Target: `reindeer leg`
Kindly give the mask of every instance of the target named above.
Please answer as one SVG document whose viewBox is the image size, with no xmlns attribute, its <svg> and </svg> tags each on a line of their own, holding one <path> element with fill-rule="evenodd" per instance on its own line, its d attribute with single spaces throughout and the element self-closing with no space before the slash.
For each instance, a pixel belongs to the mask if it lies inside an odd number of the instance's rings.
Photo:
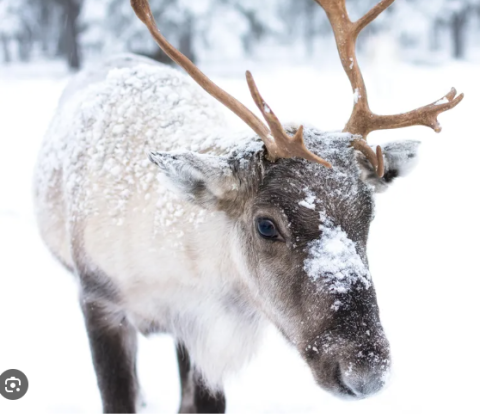
<svg viewBox="0 0 480 418">
<path fill-rule="evenodd" d="M 117 312 L 112 316 L 111 309 L 107 307 L 104 301 L 84 299 L 81 303 L 89 339 L 92 357 L 103 405 L 103 413 L 135 413 L 138 390 L 138 385 L 136 371 L 136 331 L 126 318 Z"/>
<path fill-rule="evenodd" d="M 177 343 L 177 354 L 181 384 L 181 403 L 179 413 L 217 413 L 221 414 L 225 413 L 226 407 L 226 399 L 223 390 L 212 394 L 206 387 L 198 374 L 194 370 L 191 365 L 190 358 L 187 349 L 182 344 Z"/>
</svg>

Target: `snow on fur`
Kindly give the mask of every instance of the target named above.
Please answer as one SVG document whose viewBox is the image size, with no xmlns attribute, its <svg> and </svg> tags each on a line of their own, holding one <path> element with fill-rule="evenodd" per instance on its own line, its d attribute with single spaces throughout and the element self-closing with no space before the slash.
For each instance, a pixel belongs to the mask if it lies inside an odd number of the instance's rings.
<svg viewBox="0 0 480 418">
<path fill-rule="evenodd" d="M 40 187 L 55 189 L 55 173 L 64 170 L 65 185 L 72 216 L 86 216 L 97 211 L 95 200 L 89 196 L 89 191 L 102 190 L 108 201 L 110 219 L 113 225 L 123 225 L 127 204 L 140 196 L 144 202 L 158 198 L 155 220 L 155 231 L 168 226 L 183 216 L 182 205 L 174 195 L 161 182 L 157 181 L 158 168 L 147 159 L 150 152 L 157 151 L 189 150 L 204 153 L 225 153 L 252 135 L 238 133 L 225 141 L 221 133 L 225 126 L 224 115 L 215 101 L 190 80 L 175 69 L 147 62 L 133 62 L 130 67 L 116 68 L 125 65 L 126 58 L 121 56 L 96 72 L 88 74 L 89 80 L 82 74 L 65 93 L 59 109 L 47 135 L 49 140 L 44 143 L 41 160 L 43 164 L 37 169 Z M 253 146 L 246 144 L 245 151 Z M 262 144 L 254 143 L 257 148 Z"/>
<path fill-rule="evenodd" d="M 308 250 L 308 256 L 305 260 L 304 264 L 304 268 L 310 279 L 316 282 L 323 280 L 322 285 L 331 293 L 347 293 L 355 284 L 359 283 L 368 289 L 371 285 L 371 277 L 368 269 L 358 254 L 354 243 L 350 240 L 345 232 L 338 226 L 334 226 L 333 223 L 324 216 L 321 216 L 322 223 L 320 227 L 322 233 L 321 238 L 310 243 Z M 339 306 L 334 304 L 333 309 L 338 310 Z"/>
<path fill-rule="evenodd" d="M 316 198 L 312 191 L 307 188 L 305 188 L 304 191 L 306 194 L 306 198 L 299 202 L 299 206 L 300 205 L 309 209 L 314 210 L 315 210 L 316 206 L 315 205 L 315 200 Z"/>
</svg>

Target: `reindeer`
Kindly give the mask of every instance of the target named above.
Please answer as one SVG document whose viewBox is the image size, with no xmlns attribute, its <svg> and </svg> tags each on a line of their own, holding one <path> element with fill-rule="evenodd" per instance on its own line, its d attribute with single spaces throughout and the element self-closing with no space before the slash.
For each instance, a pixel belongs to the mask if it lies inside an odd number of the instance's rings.
<svg viewBox="0 0 480 418">
<path fill-rule="evenodd" d="M 371 113 L 365 85 L 354 50 L 358 34 L 395 0 L 383 0 L 355 23 L 349 19 L 344 0 L 316 0 L 325 10 L 331 23 L 343 66 L 356 97 L 352 114 L 343 132 L 324 132 L 313 127 L 282 125 L 260 93 L 250 72 L 246 79 L 254 101 L 267 124 L 214 83 L 162 36 L 156 25 L 147 0 L 131 0 L 132 7 L 162 49 L 203 89 L 174 69 L 131 55 L 108 60 L 97 68 L 79 74 L 65 92 L 41 150 L 35 180 L 36 210 L 41 236 L 56 258 L 79 280 L 80 298 L 104 412 L 136 412 L 139 389 L 136 373 L 136 334 L 170 333 L 176 341 L 182 389 L 180 412 L 226 412 L 223 382 L 254 355 L 266 325 L 273 324 L 306 362 L 319 386 L 341 397 L 361 399 L 382 389 L 390 366 L 389 345 L 380 322 L 378 306 L 366 255 L 367 238 L 374 211 L 374 193 L 385 190 L 396 177 L 406 175 L 417 158 L 417 141 L 394 142 L 374 149 L 366 142 L 369 132 L 424 124 L 439 132 L 438 114 L 456 107 L 463 97 L 453 90 L 437 102 L 404 114 L 385 116 Z M 254 133 L 228 132 L 221 110 L 210 95 L 242 119 Z"/>
</svg>

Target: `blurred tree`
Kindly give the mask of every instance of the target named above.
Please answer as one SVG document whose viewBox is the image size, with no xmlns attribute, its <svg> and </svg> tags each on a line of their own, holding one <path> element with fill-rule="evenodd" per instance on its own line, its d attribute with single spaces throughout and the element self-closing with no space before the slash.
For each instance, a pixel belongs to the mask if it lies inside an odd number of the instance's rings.
<svg viewBox="0 0 480 418">
<path fill-rule="evenodd" d="M 449 0 L 444 4 L 446 18 L 450 25 L 453 44 L 453 56 L 458 59 L 462 59 L 465 58 L 466 52 L 466 44 L 468 25 L 470 19 L 474 14 L 476 8 L 480 7 L 480 0 Z"/>
<path fill-rule="evenodd" d="M 62 18 L 64 23 L 61 37 L 59 38 L 60 51 L 67 59 L 68 64 L 70 68 L 75 70 L 81 67 L 80 59 L 79 34 L 78 20 L 83 2 L 83 0 L 54 0 L 63 8 L 63 14 Z"/>
<path fill-rule="evenodd" d="M 20 3 L 18 2 L 4 0 L 3 2 L 0 2 L 0 21 L 3 23 L 0 26 L 0 38 L 2 45 L 3 56 L 5 62 L 11 62 L 10 39 L 14 37 L 20 30 L 21 25 L 19 9 Z"/>
<path fill-rule="evenodd" d="M 12 44 L 16 43 L 17 47 L 17 55 L 20 60 L 27 62 L 30 58 L 33 41 L 33 35 L 35 24 L 35 20 L 34 5 L 31 0 L 0 0 L 0 21 L 3 23 L 0 27 L 0 36 L 2 44 L 3 53 L 5 62 L 9 62 L 12 58 L 11 49 Z"/>
<path fill-rule="evenodd" d="M 452 49 L 452 56 L 457 59 L 461 59 L 465 58 L 467 50 L 467 42 L 468 36 L 471 31 L 470 24 L 472 20 L 478 16 L 475 12 L 480 10 L 480 0 L 436 0 L 425 2 L 421 0 L 408 0 L 424 13 L 426 22 L 429 22 L 432 28 L 433 38 L 431 44 L 434 49 L 439 49 L 441 44 L 440 39 L 442 30 L 449 30 L 450 34 Z"/>
<path fill-rule="evenodd" d="M 459 7 L 451 10 L 451 24 L 453 43 L 454 49 L 453 54 L 455 58 L 465 58 L 465 36 L 467 20 L 469 11 L 469 7 Z"/>
<path fill-rule="evenodd" d="M 238 19 L 244 23 L 242 28 L 238 34 L 241 39 L 244 49 L 248 55 L 252 54 L 256 45 L 269 34 L 272 35 L 276 34 L 281 26 L 278 17 L 278 11 L 280 2 L 265 0 L 261 3 L 256 1 L 249 0 L 245 1 L 239 0 L 220 0 L 220 3 L 224 3 L 224 7 L 231 7 L 234 12 L 238 13 Z"/>
<path fill-rule="evenodd" d="M 299 39 L 304 44 L 307 55 L 312 56 L 315 50 L 314 47 L 315 41 L 319 36 L 328 34 L 331 30 L 326 17 L 320 6 L 314 1 L 301 1 L 287 0 L 281 8 L 280 14 L 286 22 L 286 30 L 291 40 Z"/>
</svg>

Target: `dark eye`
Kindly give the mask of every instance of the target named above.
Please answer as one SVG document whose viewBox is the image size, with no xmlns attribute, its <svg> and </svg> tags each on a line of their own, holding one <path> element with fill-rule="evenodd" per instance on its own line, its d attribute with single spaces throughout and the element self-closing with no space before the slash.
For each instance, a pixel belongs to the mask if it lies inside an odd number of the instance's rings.
<svg viewBox="0 0 480 418">
<path fill-rule="evenodd" d="M 260 218 L 256 220 L 257 225 L 257 229 L 259 233 L 263 238 L 268 239 L 274 240 L 278 238 L 279 238 L 279 234 L 275 225 L 273 221 L 269 219 L 265 218 Z"/>
</svg>

